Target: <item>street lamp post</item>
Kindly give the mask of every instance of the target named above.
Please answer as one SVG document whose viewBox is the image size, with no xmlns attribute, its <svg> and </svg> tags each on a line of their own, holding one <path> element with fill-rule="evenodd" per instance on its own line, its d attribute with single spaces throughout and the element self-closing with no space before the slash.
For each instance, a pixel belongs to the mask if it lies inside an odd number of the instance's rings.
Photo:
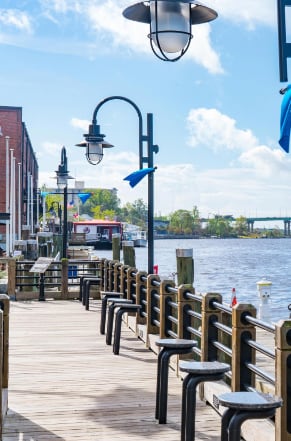
<svg viewBox="0 0 291 441">
<path fill-rule="evenodd" d="M 148 168 L 153 168 L 153 154 L 158 152 L 158 146 L 153 144 L 153 115 L 150 113 L 147 114 L 147 129 L 146 134 L 143 134 L 143 121 L 141 112 L 137 105 L 131 100 L 122 96 L 110 96 L 99 102 L 94 111 L 88 134 L 84 134 L 85 141 L 75 145 L 82 147 L 86 147 L 86 156 L 89 163 L 96 165 L 103 159 L 103 148 L 113 147 L 113 145 L 104 141 L 105 135 L 100 133 L 100 127 L 97 123 L 97 114 L 101 107 L 106 103 L 113 100 L 119 100 L 127 102 L 134 108 L 137 113 L 139 122 L 139 169 L 142 170 L 145 163 Z M 154 257 L 154 173 L 148 173 L 148 273 L 153 275 Z M 147 150 L 146 155 L 144 155 L 143 148 L 143 144 L 145 141 L 147 145 Z"/>
<path fill-rule="evenodd" d="M 68 229 L 67 228 L 67 210 L 68 200 L 67 185 L 68 179 L 73 179 L 69 174 L 67 163 L 67 159 L 66 150 L 63 146 L 61 153 L 61 163 L 58 167 L 58 170 L 56 171 L 57 179 L 57 185 L 60 190 L 63 190 L 64 198 L 63 222 L 63 235 L 62 254 L 62 258 L 66 258 L 67 256 Z"/>
</svg>

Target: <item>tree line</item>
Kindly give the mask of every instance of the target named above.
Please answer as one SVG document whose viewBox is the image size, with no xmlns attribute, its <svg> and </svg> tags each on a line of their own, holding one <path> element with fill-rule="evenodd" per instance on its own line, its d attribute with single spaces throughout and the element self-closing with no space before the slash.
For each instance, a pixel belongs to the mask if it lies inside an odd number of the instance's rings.
<svg viewBox="0 0 291 441">
<path fill-rule="evenodd" d="M 166 216 L 155 216 L 156 226 L 156 233 L 180 235 L 190 235 L 199 237 L 203 236 L 230 237 L 249 236 L 247 220 L 243 215 L 235 219 L 231 216 L 226 216 L 215 214 L 206 219 L 202 219 L 197 206 L 194 206 L 192 210 L 179 209 Z M 142 199 L 138 199 L 132 203 L 127 202 L 124 206 L 121 206 L 121 202 L 117 195 L 117 191 L 105 189 L 88 189 L 85 191 L 91 193 L 90 198 L 84 203 L 79 202 L 77 208 L 75 204 L 68 210 L 71 221 L 78 210 L 80 220 L 86 215 L 96 219 L 102 219 L 115 220 L 139 226 L 143 230 L 147 230 L 147 220 L 148 210 L 147 205 Z M 61 205 L 63 201 L 62 195 L 48 195 L 46 198 L 46 210 L 48 214 L 55 215 L 55 212 L 52 208 L 56 202 Z M 275 237 L 280 237 L 283 233 L 276 228 L 270 231 L 268 229 L 263 235 Z M 261 235 L 261 232 L 256 230 L 255 235 Z"/>
</svg>

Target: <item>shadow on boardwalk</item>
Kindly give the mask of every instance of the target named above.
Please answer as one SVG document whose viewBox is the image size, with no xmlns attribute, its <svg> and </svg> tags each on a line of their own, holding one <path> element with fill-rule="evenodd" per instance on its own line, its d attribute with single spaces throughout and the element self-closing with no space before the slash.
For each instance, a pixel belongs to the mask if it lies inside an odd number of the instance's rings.
<svg viewBox="0 0 291 441">
<path fill-rule="evenodd" d="M 9 410 L 4 426 L 3 441 L 63 441 L 159 440 L 176 441 L 180 440 L 181 382 L 171 370 L 169 380 L 169 393 L 168 424 L 158 425 L 155 419 L 156 355 L 145 347 L 143 342 L 134 337 L 132 331 L 123 326 L 120 355 L 116 357 L 112 352 L 112 347 L 105 345 L 105 337 L 99 335 L 100 303 L 94 302 L 90 311 L 86 311 L 78 301 L 54 301 L 38 302 L 11 302 Z M 220 418 L 212 408 L 199 401 L 196 422 L 196 441 L 208 440 L 216 441 L 220 439 Z"/>
</svg>

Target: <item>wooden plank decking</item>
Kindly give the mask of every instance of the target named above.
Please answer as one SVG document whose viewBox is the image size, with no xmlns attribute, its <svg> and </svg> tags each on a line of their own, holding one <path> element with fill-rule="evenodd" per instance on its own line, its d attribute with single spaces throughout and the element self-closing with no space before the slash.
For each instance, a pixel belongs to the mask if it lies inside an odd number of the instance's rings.
<svg viewBox="0 0 291 441">
<path fill-rule="evenodd" d="M 157 356 L 145 347 L 144 343 L 136 338 L 131 330 L 123 326 L 120 355 L 113 355 L 112 348 L 105 345 L 105 337 L 99 335 L 100 301 L 95 301 L 90 307 L 90 311 L 86 311 L 78 301 L 50 301 L 42 302 L 11 302 L 10 342 L 9 409 L 4 426 L 3 441 L 91 441 L 133 440 L 137 441 L 152 440 L 178 441 L 180 436 L 181 381 L 170 371 L 169 391 L 168 424 L 160 426 L 154 419 Z M 209 406 L 198 400 L 198 408 L 196 418 L 196 441 L 208 440 L 213 441 L 220 441 L 220 416 Z"/>
</svg>

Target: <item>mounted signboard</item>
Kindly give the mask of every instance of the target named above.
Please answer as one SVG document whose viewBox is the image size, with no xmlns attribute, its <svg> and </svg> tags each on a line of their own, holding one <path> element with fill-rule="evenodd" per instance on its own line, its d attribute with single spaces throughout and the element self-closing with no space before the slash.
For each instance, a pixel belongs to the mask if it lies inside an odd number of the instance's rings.
<svg viewBox="0 0 291 441">
<path fill-rule="evenodd" d="M 29 272 L 44 273 L 48 268 L 53 260 L 52 258 L 45 257 L 41 257 L 37 259 L 37 260 L 30 270 Z"/>
</svg>

